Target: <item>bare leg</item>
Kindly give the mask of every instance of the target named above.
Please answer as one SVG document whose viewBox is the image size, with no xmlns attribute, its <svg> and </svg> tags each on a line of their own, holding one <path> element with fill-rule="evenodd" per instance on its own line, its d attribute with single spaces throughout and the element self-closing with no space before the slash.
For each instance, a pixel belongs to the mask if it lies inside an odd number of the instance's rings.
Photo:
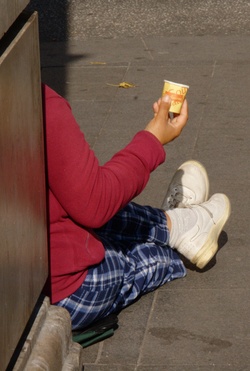
<svg viewBox="0 0 250 371">
<path fill-rule="evenodd" d="M 169 232 L 171 232 L 172 224 L 171 220 L 166 211 L 165 213 L 167 220 L 167 226 L 169 230 Z"/>
</svg>

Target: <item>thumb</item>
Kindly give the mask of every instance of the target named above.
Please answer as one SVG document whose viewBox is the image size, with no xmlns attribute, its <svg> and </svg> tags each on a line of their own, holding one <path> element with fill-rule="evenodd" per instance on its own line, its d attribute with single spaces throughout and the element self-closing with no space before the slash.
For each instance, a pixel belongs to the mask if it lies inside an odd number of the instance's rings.
<svg viewBox="0 0 250 371">
<path fill-rule="evenodd" d="M 166 94 L 162 97 L 158 113 L 158 116 L 161 116 L 161 118 L 166 119 L 168 116 L 169 111 L 171 104 L 171 99 L 169 95 Z"/>
</svg>

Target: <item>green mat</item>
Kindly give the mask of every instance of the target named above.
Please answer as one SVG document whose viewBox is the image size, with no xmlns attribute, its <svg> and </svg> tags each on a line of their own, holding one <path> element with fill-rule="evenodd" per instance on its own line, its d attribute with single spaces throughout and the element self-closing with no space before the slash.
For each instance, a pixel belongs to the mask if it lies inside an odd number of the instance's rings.
<svg viewBox="0 0 250 371">
<path fill-rule="evenodd" d="M 112 314 L 98 321 L 97 321 L 87 328 L 83 330 L 77 330 L 72 332 L 73 341 L 78 343 L 84 348 L 94 344 L 110 337 L 114 334 L 114 332 L 118 327 L 118 318 L 116 315 Z"/>
</svg>

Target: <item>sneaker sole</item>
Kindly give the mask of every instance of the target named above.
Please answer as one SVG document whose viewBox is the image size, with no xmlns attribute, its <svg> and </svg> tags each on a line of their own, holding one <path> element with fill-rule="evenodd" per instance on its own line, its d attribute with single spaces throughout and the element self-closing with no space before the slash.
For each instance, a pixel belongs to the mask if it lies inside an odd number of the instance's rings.
<svg viewBox="0 0 250 371">
<path fill-rule="evenodd" d="M 199 251 L 194 257 L 191 261 L 194 264 L 200 269 L 203 269 L 209 262 L 214 256 L 218 250 L 218 239 L 221 232 L 230 215 L 231 211 L 231 207 L 230 202 L 227 196 L 225 194 L 224 196 L 226 203 L 226 209 L 222 217 L 217 224 L 213 228 L 202 248 Z"/>
</svg>

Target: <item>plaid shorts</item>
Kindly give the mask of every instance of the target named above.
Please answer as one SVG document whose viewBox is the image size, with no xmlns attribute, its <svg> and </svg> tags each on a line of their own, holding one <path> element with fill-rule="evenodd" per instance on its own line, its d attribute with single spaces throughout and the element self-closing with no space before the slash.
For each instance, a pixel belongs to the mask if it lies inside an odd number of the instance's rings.
<svg viewBox="0 0 250 371">
<path fill-rule="evenodd" d="M 166 216 L 161 210 L 147 206 L 141 206 L 134 203 L 130 203 L 119 212 L 106 224 L 101 228 L 95 231 L 101 240 L 105 248 L 105 259 L 99 264 L 89 268 L 87 276 L 82 285 L 71 295 L 55 304 L 68 310 L 71 316 L 73 329 L 84 328 L 96 320 L 118 311 L 132 303 L 142 295 L 154 290 L 165 283 L 186 275 L 186 270 L 182 261 L 176 251 L 168 247 L 169 233 L 166 223 Z"/>
</svg>

